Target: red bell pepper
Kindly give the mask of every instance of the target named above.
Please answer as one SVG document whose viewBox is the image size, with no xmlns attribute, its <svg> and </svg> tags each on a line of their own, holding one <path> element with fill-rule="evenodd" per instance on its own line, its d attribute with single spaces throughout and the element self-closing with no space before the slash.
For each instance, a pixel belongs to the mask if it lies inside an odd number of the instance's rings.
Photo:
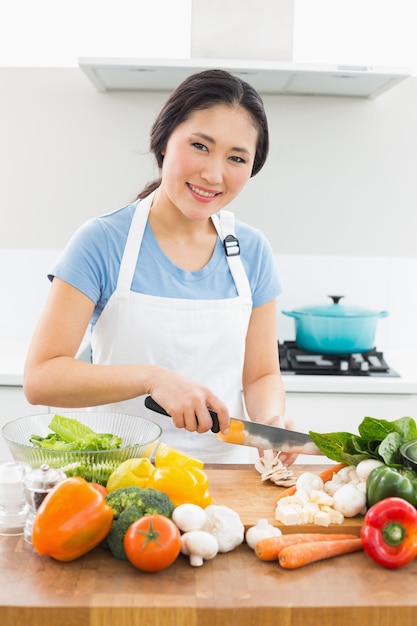
<svg viewBox="0 0 417 626">
<path fill-rule="evenodd" d="M 364 518 L 364 522 L 360 532 L 364 551 L 377 563 L 387 568 L 394 569 L 402 567 L 413 560 L 417 554 L 417 509 L 407 501 L 398 497 L 388 497 L 378 502 L 369 508 Z"/>
</svg>

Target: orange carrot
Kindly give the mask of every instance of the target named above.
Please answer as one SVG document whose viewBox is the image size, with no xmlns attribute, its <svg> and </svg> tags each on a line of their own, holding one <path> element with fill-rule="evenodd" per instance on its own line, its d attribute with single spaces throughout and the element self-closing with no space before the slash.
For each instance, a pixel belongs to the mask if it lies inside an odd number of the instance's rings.
<svg viewBox="0 0 417 626">
<path fill-rule="evenodd" d="M 324 483 L 330 481 L 335 474 L 345 467 L 349 464 L 345 462 L 341 462 L 326 469 L 319 473 L 319 477 L 323 480 Z"/>
<path fill-rule="evenodd" d="M 291 486 L 284 489 L 276 496 L 275 503 L 277 505 L 278 501 L 285 497 L 294 495 L 296 492 L 296 485 Z"/>
<path fill-rule="evenodd" d="M 362 542 L 360 538 L 356 537 L 352 539 L 321 541 L 312 541 L 307 543 L 288 546 L 282 550 L 279 555 L 279 564 L 286 569 L 293 569 L 304 566 L 308 564 L 340 555 L 355 552 L 362 549 Z"/>
<path fill-rule="evenodd" d="M 283 535 L 264 538 L 259 540 L 255 545 L 254 552 L 259 559 L 265 561 L 271 561 L 278 560 L 281 550 L 291 545 L 295 545 L 303 543 L 349 540 L 357 537 L 356 535 L 339 533 L 289 533 Z"/>
</svg>

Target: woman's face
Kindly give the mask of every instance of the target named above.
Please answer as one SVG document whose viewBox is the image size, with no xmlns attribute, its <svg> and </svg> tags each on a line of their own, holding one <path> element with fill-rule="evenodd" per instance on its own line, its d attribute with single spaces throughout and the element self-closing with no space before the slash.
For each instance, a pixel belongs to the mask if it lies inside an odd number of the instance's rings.
<svg viewBox="0 0 417 626">
<path fill-rule="evenodd" d="M 161 195 L 189 219 L 196 220 L 204 220 L 231 202 L 240 192 L 250 177 L 255 156 L 258 133 L 247 112 L 238 106 L 217 105 L 211 108 L 196 111 L 173 131 L 166 146 L 162 168 L 162 181 L 160 189 Z"/>
</svg>

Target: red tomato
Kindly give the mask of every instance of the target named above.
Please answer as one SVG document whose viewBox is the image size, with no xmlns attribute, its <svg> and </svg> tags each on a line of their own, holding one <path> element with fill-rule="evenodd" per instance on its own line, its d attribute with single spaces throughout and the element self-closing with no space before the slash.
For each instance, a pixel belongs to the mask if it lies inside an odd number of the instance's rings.
<svg viewBox="0 0 417 626">
<path fill-rule="evenodd" d="M 106 487 L 98 483 L 92 482 L 90 482 L 90 485 L 93 487 L 100 493 L 105 497 L 108 493 L 108 491 Z"/>
<path fill-rule="evenodd" d="M 128 529 L 125 535 L 124 542 L 124 548 L 129 561 L 137 568 L 143 571 L 150 572 L 155 572 L 168 568 L 177 558 L 181 549 L 181 540 L 180 531 L 172 520 L 160 514 L 151 514 L 138 519 Z"/>
</svg>

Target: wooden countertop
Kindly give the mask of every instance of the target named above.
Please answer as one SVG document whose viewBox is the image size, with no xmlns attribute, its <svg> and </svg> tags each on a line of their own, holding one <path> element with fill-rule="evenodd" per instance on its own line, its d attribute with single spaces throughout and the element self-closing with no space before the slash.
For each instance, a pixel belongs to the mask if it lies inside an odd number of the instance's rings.
<svg viewBox="0 0 417 626">
<path fill-rule="evenodd" d="M 245 543 L 231 553 L 219 555 L 199 568 L 192 568 L 183 555 L 167 570 L 154 574 L 142 573 L 126 562 L 116 560 L 105 550 L 98 548 L 78 560 L 68 563 L 60 563 L 39 555 L 20 537 L 0 537 L 0 626 L 271 626 L 322 626 L 351 626 L 356 623 L 365 626 L 414 626 L 416 621 L 417 601 L 416 587 L 417 561 L 395 571 L 382 568 L 361 552 L 313 564 L 297 570 L 283 570 L 275 563 L 265 563 L 258 560 Z M 207 469 L 215 504 L 226 504 L 239 512 L 240 505 L 251 511 L 255 522 L 261 517 L 267 517 L 273 522 L 273 498 L 278 489 L 272 483 L 264 484 L 252 466 L 219 466 Z M 360 520 L 351 523 L 359 529 Z"/>
</svg>

